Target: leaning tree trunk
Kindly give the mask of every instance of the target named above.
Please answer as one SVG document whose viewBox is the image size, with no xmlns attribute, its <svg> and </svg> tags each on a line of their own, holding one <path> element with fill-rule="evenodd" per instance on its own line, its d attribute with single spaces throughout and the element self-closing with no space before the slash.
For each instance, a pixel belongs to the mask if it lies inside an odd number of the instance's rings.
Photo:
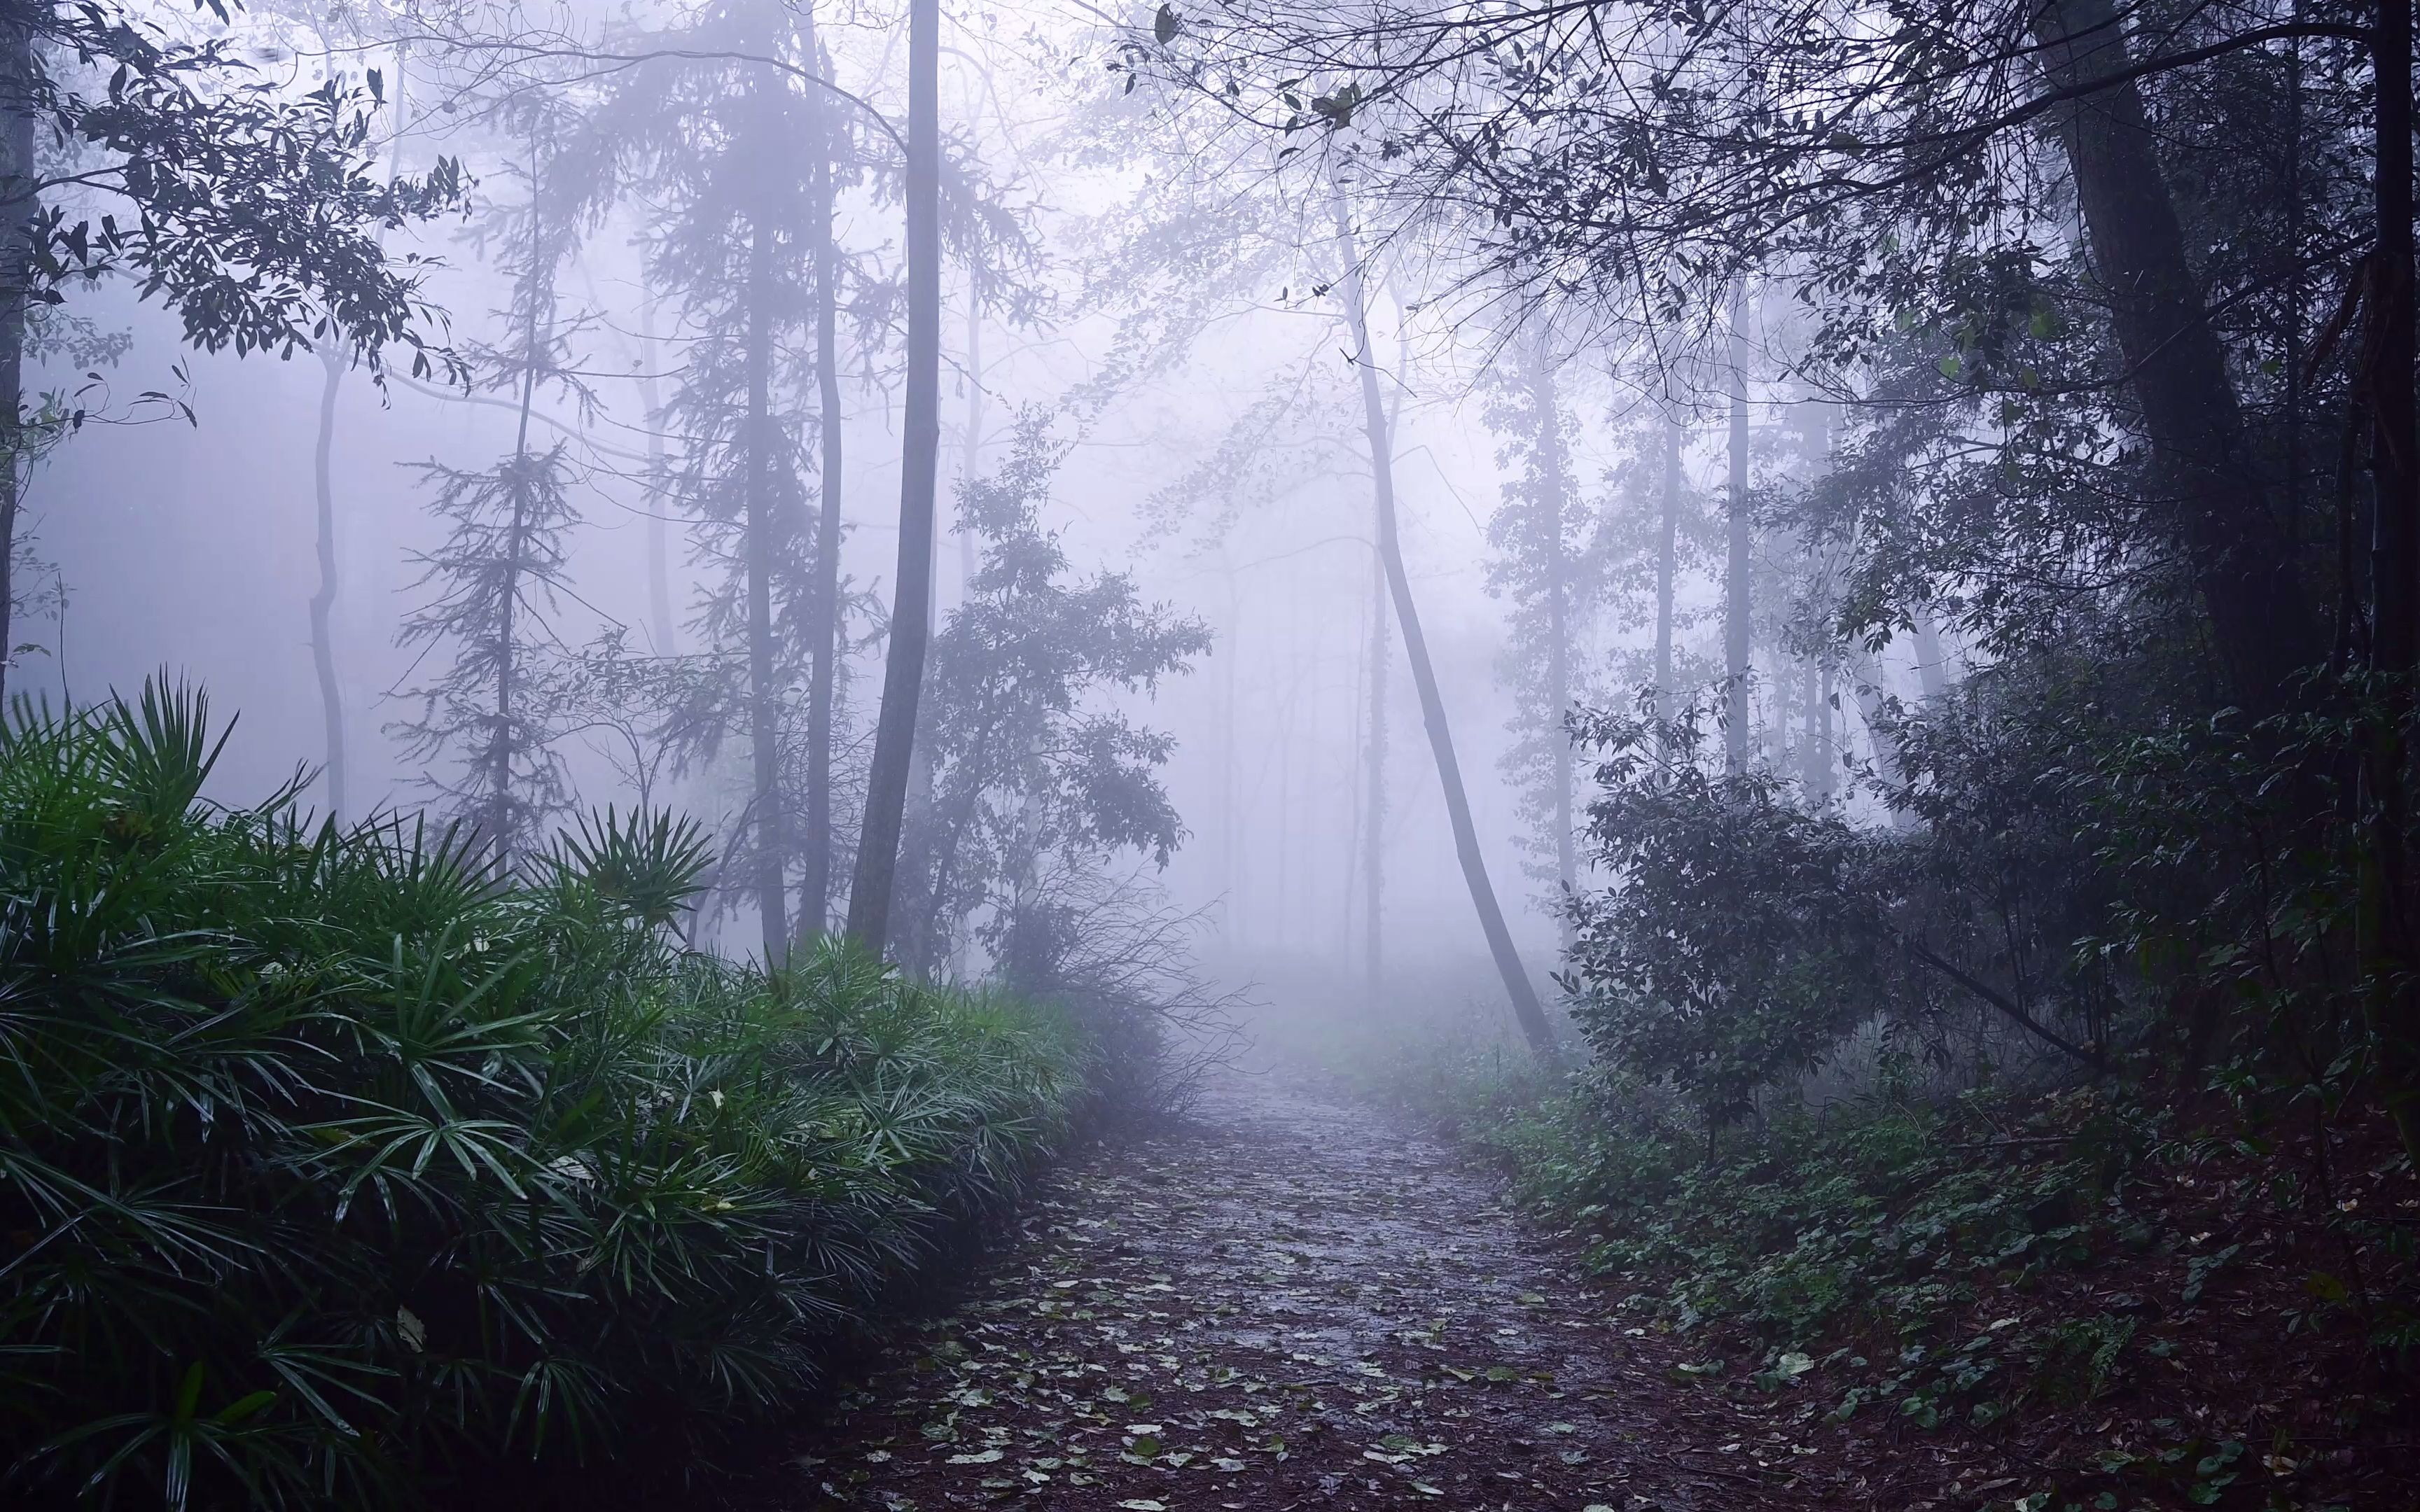
<svg viewBox="0 0 2420 1512">
<path fill-rule="evenodd" d="M 1369 683 L 1364 749 L 1365 808 L 1362 865 L 1364 875 L 1363 962 L 1365 998 L 1374 1008 L 1381 997 L 1384 962 L 1383 944 L 1384 831 L 1387 810 L 1388 697 L 1390 670 L 1387 567 L 1383 555 L 1373 551 L 1371 627 L 1367 656 Z"/>
<path fill-rule="evenodd" d="M 1437 770 L 1462 870 L 1483 931 L 1519 1025 L 1534 1052 L 1549 1061 L 1559 1057 L 1556 1043 L 1538 995 L 1520 960 L 1485 867 L 1445 710 L 1401 554 L 1391 464 L 1391 436 L 1370 341 L 1358 256 L 1341 187 L 1333 198 L 1334 218 L 1344 267 L 1341 288 L 1363 402 L 1365 430 L 1373 460 L 1378 546 Z"/>
<path fill-rule="evenodd" d="M 14 656 L 15 548 L 22 496 L 28 467 L 23 410 L 23 375 L 33 256 L 34 221 L 39 212 L 35 118 L 31 97 L 37 67 L 31 32 L 17 13 L 0 19 L 0 698 L 6 698 L 7 674 Z"/>
<path fill-rule="evenodd" d="M 838 162 L 845 140 L 841 114 L 827 99 L 819 103 L 818 117 L 824 128 L 814 181 L 816 370 L 819 400 L 820 492 L 814 548 L 814 581 L 808 715 L 804 852 L 799 908 L 801 930 L 821 934 L 829 926 L 834 844 L 831 808 L 831 772 L 837 668 L 841 625 L 839 559 L 841 550 L 844 442 L 837 330 L 838 283 L 842 264 L 834 230 Z"/>
<path fill-rule="evenodd" d="M 748 654 L 752 769 L 752 817 L 756 856 L 755 888 L 766 964 L 777 965 L 785 958 L 789 938 L 786 900 L 786 863 L 779 765 L 780 697 L 776 681 L 771 589 L 776 528 L 770 407 L 771 322 L 773 232 L 761 219 L 752 227 L 748 257 L 746 348 L 748 408 L 745 421 Z"/>
<path fill-rule="evenodd" d="M 908 19 L 908 136 L 905 183 L 908 321 L 899 546 L 884 686 L 848 910 L 848 933 L 877 954 L 888 943 L 894 879 L 928 640 L 939 441 L 939 137 L 938 98 L 939 0 L 910 0 Z"/>
<path fill-rule="evenodd" d="M 1751 563 L 1752 530 L 1747 494 L 1749 472 L 1749 428 L 1746 393 L 1747 345 L 1745 329 L 1745 284 L 1733 296 L 1730 332 L 1727 517 L 1727 556 L 1725 579 L 1726 771 L 1735 775 L 1746 769 L 1750 716 L 1748 677 L 1751 648 Z"/>
<path fill-rule="evenodd" d="M 2237 700 L 2257 717 L 2285 707 L 2295 674 L 2322 658 L 2317 620 L 2298 582 L 2287 533 L 2254 467 L 2225 352 L 2210 321 L 2137 87 L 2118 75 L 2130 65 L 2125 31 L 2111 0 L 2047 0 L 2033 22 L 2052 83 L 2062 88 L 2094 89 L 2064 112 L 2059 124 L 2093 259 L 2141 418 L 2175 512 L 2174 531 L 2186 551 Z"/>
</svg>

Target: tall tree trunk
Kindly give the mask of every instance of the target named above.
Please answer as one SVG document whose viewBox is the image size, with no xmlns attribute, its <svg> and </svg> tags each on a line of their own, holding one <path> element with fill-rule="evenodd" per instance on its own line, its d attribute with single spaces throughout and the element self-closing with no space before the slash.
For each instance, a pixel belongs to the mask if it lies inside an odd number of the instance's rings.
<svg viewBox="0 0 2420 1512">
<path fill-rule="evenodd" d="M 5 699 L 8 672 L 14 657 L 15 548 L 23 489 L 29 468 L 23 406 L 23 365 L 32 267 L 34 220 L 39 211 L 32 95 L 37 70 L 28 11 L 0 17 L 0 699 Z"/>
<path fill-rule="evenodd" d="M 799 903 L 801 930 L 819 934 L 829 927 L 834 842 L 831 809 L 831 764 L 841 614 L 839 596 L 843 489 L 844 440 L 837 328 L 838 285 L 842 267 L 835 231 L 838 165 L 845 141 L 843 113 L 819 96 L 818 118 L 824 128 L 814 182 L 816 371 L 819 395 L 820 491 L 814 560 L 815 583 L 809 693 L 803 871 Z"/>
<path fill-rule="evenodd" d="M 1811 799 L 1824 797 L 1828 758 L 1828 732 L 1819 733 L 1823 694 L 1822 684 L 1823 673 L 1817 658 L 1809 657 L 1802 663 L 1802 697 L 1800 763 L 1800 774 L 1803 789 Z"/>
<path fill-rule="evenodd" d="M 968 398 L 961 457 L 961 488 L 970 487 L 979 479 L 985 412 L 982 339 L 983 311 L 980 289 L 970 283 L 966 337 Z M 962 516 L 957 524 L 961 603 L 971 592 L 979 563 L 977 533 L 971 522 Z"/>
<path fill-rule="evenodd" d="M 1674 594 L 1677 567 L 1677 529 L 1680 507 L 1682 427 L 1677 420 L 1668 416 L 1665 422 L 1661 511 L 1656 575 L 1656 609 L 1654 656 L 1654 707 L 1658 718 L 1667 717 L 1673 682 Z"/>
<path fill-rule="evenodd" d="M 848 913 L 848 933 L 877 954 L 889 942 L 892 894 L 928 639 L 939 440 L 939 161 L 938 92 L 939 0 L 910 0 L 908 21 L 908 147 L 905 179 L 908 327 L 899 548 L 883 692 Z"/>
<path fill-rule="evenodd" d="M 2108 299 L 2114 330 L 2193 571 L 2236 696 L 2256 717 L 2284 708 L 2294 673 L 2323 659 L 2318 621 L 2299 584 L 2285 526 L 2270 503 L 2245 441 L 2241 409 L 2218 335 L 2212 330 L 2136 85 L 2129 79 L 2099 88 L 2063 112 L 2059 124 L 2098 277 Z M 2112 0 L 2047 0 L 2033 20 L 2052 83 L 2067 89 L 2110 81 L 2129 65 L 2126 33 Z"/>
<path fill-rule="evenodd" d="M 971 489 L 981 476 L 986 394 L 984 377 L 982 294 L 970 269 L 966 338 L 967 404 L 961 456 L 961 490 Z M 956 532 L 959 554 L 958 602 L 962 605 L 970 598 L 980 568 L 978 532 L 962 507 Z M 1038 885 L 1035 857 L 1021 832 L 1016 904 L 1022 914 Z M 952 976 L 963 979 L 971 914 L 961 911 L 948 933 Z M 1020 830 L 1028 827 L 1026 810 L 1031 805 L 1019 804 Z M 1029 752 L 1028 765 L 1032 766 L 1037 759 Z"/>
<path fill-rule="evenodd" d="M 1237 676 L 1242 629 L 1239 583 L 1227 540 L 1220 540 L 1220 568 L 1226 594 L 1227 613 L 1220 682 L 1220 768 L 1219 854 L 1223 941 L 1230 952 L 1239 952 L 1243 944 L 1243 919 L 1238 908 L 1236 856 L 1238 746 L 1235 735 L 1238 715 Z"/>
<path fill-rule="evenodd" d="M 2366 1004 L 2384 1101 L 2412 1159 L 2420 1163 L 2420 983 L 2412 980 L 2420 953 L 2420 900 L 2409 841 L 2409 754 L 2404 738 L 2413 715 L 2414 675 L 2420 673 L 2420 448 L 2415 399 L 2414 224 L 2412 0 L 2381 0 L 2373 44 L 2377 99 L 2375 208 L 2377 243 L 2371 257 L 2376 347 L 2369 362 L 2373 510 L 2373 663 L 2386 704 L 2370 741 L 2364 777 L 2370 820 L 2362 912 L 2371 988 Z"/>
<path fill-rule="evenodd" d="M 317 587 L 308 604 L 311 645 L 323 712 L 325 793 L 329 817 L 341 821 L 347 809 L 347 774 L 344 710 L 333 643 L 333 610 L 338 593 L 332 454 L 338 398 L 347 361 L 341 342 L 333 335 L 319 347 L 324 374 L 318 414 L 315 458 Z"/>
<path fill-rule="evenodd" d="M 1367 656 L 1369 682 L 1364 748 L 1365 809 L 1362 864 L 1364 875 L 1363 971 L 1366 1000 L 1374 1009 L 1383 994 L 1383 918 L 1385 828 L 1388 808 L 1387 777 L 1388 692 L 1391 666 L 1387 570 L 1384 555 L 1373 550 L 1370 634 Z"/>
<path fill-rule="evenodd" d="M 1546 679 L 1547 726 L 1544 733 L 1550 750 L 1549 777 L 1554 788 L 1548 809 L 1559 893 L 1556 912 L 1562 944 L 1567 952 L 1573 941 L 1573 923 L 1561 903 L 1575 892 L 1577 877 L 1573 816 L 1574 752 L 1564 719 L 1571 706 L 1569 575 L 1565 543 L 1570 487 L 1568 454 L 1561 429 L 1559 401 L 1554 378 L 1553 352 L 1543 332 L 1531 343 L 1529 383 L 1538 429 L 1535 440 L 1545 540 Z"/>
<path fill-rule="evenodd" d="M 765 962 L 769 968 L 785 959 L 790 938 L 786 904 L 786 852 L 780 778 L 780 691 L 776 684 L 771 593 L 776 529 L 770 405 L 773 230 L 761 220 L 752 226 L 748 258 L 746 466 L 748 646 L 752 767 L 752 817 L 756 850 L 755 888 Z"/>
<path fill-rule="evenodd" d="M 1735 775 L 1746 769 L 1750 733 L 1749 667 L 1751 645 L 1751 562 L 1752 530 L 1748 497 L 1750 431 L 1746 394 L 1747 345 L 1745 327 L 1745 283 L 1733 295 L 1729 347 L 1729 408 L 1727 513 L 1727 556 L 1725 580 L 1726 770 Z"/>
<path fill-rule="evenodd" d="M 662 477 L 665 455 L 656 367 L 659 350 L 656 331 L 657 299 L 652 289 L 643 299 L 640 315 L 642 354 L 638 388 L 647 420 L 646 454 L 651 483 L 647 497 L 645 535 L 650 638 L 657 656 L 675 656 L 677 650 L 670 581 L 668 520 L 665 516 L 669 497 L 654 484 Z"/>
<path fill-rule="evenodd" d="M 1914 616 L 1914 637 L 1916 653 L 1916 668 L 1924 698 L 1929 702 L 1937 698 L 1947 689 L 1947 655 L 1937 631 L 1929 616 L 1919 613 Z"/>
<path fill-rule="evenodd" d="M 1358 255 L 1341 185 L 1331 200 L 1343 267 L 1341 289 L 1361 389 L 1365 427 L 1373 471 L 1378 547 L 1413 677 L 1466 882 L 1520 1028 L 1537 1056 L 1551 1061 L 1559 1057 L 1539 996 L 1519 958 L 1485 866 L 1455 753 L 1450 730 L 1402 557 L 1391 464 L 1392 440 L 1369 334 Z"/>
<path fill-rule="evenodd" d="M 511 795 L 517 730 L 518 665 L 516 625 L 520 586 L 529 552 L 529 442 L 536 380 L 551 335 L 552 266 L 541 219 L 541 192 L 544 169 L 543 147 L 535 140 L 531 143 L 531 194 L 529 259 L 523 319 L 522 374 L 512 462 L 512 512 L 500 592 L 495 727 L 487 759 L 491 787 L 487 824 L 498 871 L 511 873 L 520 845 Z"/>
</svg>

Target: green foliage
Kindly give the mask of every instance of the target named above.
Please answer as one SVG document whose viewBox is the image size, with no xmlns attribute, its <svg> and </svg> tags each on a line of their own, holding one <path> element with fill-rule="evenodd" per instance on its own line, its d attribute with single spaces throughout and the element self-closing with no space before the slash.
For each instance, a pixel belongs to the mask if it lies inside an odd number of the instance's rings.
<svg viewBox="0 0 2420 1512">
<path fill-rule="evenodd" d="M 2018 1397 L 2066 1405 L 2096 1396 L 2118 1374 L 2134 1328 L 2128 1319 L 2103 1318 L 1956 1333 L 1979 1299 L 2142 1248 L 2151 1233 L 2120 1200 L 2123 1179 L 2158 1144 L 2158 1120 L 2090 1090 L 2040 1100 L 1977 1090 L 1933 1104 L 1891 1095 L 1777 1115 L 1722 1134 L 1711 1147 L 1692 1106 L 1668 1090 L 1596 1070 L 1560 1089 L 1481 1057 L 1432 1061 L 1390 1079 L 1388 1089 L 1484 1149 L 1512 1172 L 1520 1202 L 1575 1233 L 1590 1268 L 1632 1288 L 1631 1302 L 1685 1329 L 1718 1324 L 1762 1338 L 1774 1352 L 1769 1390 L 1807 1375 L 1800 1349 L 1820 1350 L 1847 1337 L 1883 1342 L 1896 1351 L 1838 1415 L 1879 1398 L 1910 1403 L 1911 1416 L 1979 1409 L 1987 1420 Z"/>
<path fill-rule="evenodd" d="M 559 1463 L 651 1431 L 681 1443 L 793 1399 L 834 1344 L 899 1281 L 930 1259 L 948 1225 L 1011 1196 L 1080 1100 L 1087 1050 L 1066 1023 L 1013 1003 L 919 986 L 835 947 L 770 976 L 682 951 L 664 927 L 703 858 L 685 827 L 644 815 L 594 820 L 560 842 L 544 886 L 500 883 L 458 839 L 392 816 L 349 829 L 305 825 L 287 793 L 261 808 L 225 809 L 196 799 L 219 744 L 200 695 L 153 685 L 136 704 L 54 715 L 20 703 L 0 748 L 0 1439 L 15 1447 L 8 1497 L 130 1499 L 170 1505 L 400 1505 L 441 1477 L 509 1463 Z"/>
<path fill-rule="evenodd" d="M 1676 717 L 1592 716 L 1589 738 L 1604 748 L 1589 828 L 1596 858 L 1621 885 L 1576 898 L 1570 908 L 1575 930 L 1564 980 L 1577 1023 L 1597 1054 L 1635 1075 L 1668 1080 L 1716 1122 L 1744 1117 L 1761 1088 L 1811 1070 L 1890 998 L 1908 972 L 1888 917 L 1889 895 L 1875 883 L 1893 842 L 1888 833 L 1857 827 L 1830 809 L 1800 806 L 1791 783 L 1768 771 L 1711 772 L 1701 748 L 1702 711 L 1693 706 Z"/>
</svg>

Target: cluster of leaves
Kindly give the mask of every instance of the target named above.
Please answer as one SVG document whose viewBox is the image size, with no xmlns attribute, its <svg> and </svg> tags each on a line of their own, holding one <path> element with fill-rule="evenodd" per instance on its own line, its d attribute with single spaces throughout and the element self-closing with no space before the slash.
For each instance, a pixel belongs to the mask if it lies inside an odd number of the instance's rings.
<svg viewBox="0 0 2420 1512">
<path fill-rule="evenodd" d="M 1921 1345 L 1977 1299 L 1978 1284 L 1997 1273 L 2068 1268 L 2154 1240 L 2150 1227 L 2126 1211 L 2122 1180 L 2158 1136 L 2154 1121 L 2087 1090 L 2030 1106 L 2004 1092 L 1973 1091 L 1941 1105 L 1895 1096 L 1773 1119 L 1714 1161 L 1704 1159 L 1702 1134 L 1631 1088 L 1599 1078 L 1574 1096 L 1488 1125 L 1487 1139 L 1517 1166 L 1524 1200 L 1565 1218 L 1587 1235 L 1592 1269 L 1666 1287 L 1660 1301 L 1682 1324 L 1733 1320 L 1784 1350 L 1821 1342 L 1846 1330 Z"/>
<path fill-rule="evenodd" d="M 8 107 L 55 138 L 63 164 L 11 190 L 43 195 L 31 219 L 25 300 L 57 304 L 70 285 L 121 273 L 178 312 L 188 342 L 206 350 L 293 352 L 327 341 L 340 342 L 375 370 L 390 346 L 409 349 L 415 377 L 456 367 L 425 342 L 437 313 L 420 297 L 421 261 L 389 256 L 380 235 L 459 206 L 467 185 L 458 162 L 442 158 L 422 177 L 378 174 L 371 121 L 383 100 L 383 79 L 372 69 L 359 86 L 336 78 L 297 99 L 241 60 L 231 39 L 180 41 L 157 21 L 110 4 L 26 7 L 11 17 L 13 54 L 0 65 Z M 203 1 L 222 23 L 231 8 Z"/>
<path fill-rule="evenodd" d="M 706 856 L 694 833 L 669 820 L 605 815 L 562 840 L 529 882 L 505 882 L 457 840 L 392 817 L 347 829 L 307 824 L 288 789 L 257 808 L 223 809 L 198 796 L 219 748 L 202 697 L 153 684 L 137 702 L 56 715 L 20 703 L 0 740 L 0 1439 L 21 1450 L 5 1469 L 10 1500 L 132 1496 L 170 1505 L 380 1505 L 510 1482 L 509 1467 L 556 1467 L 648 1430 L 677 1445 L 793 1399 L 837 1342 L 961 1220 L 1010 1196 L 1081 1102 L 1088 1049 L 1063 1018 L 912 983 L 835 946 L 768 975 L 684 951 L 670 930 Z"/>
</svg>

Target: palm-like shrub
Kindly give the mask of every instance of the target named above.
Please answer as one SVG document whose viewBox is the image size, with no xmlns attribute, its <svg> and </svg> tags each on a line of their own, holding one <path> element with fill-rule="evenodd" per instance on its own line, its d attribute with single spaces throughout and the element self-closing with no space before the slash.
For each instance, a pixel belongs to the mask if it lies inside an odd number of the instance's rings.
<svg viewBox="0 0 2420 1512">
<path fill-rule="evenodd" d="M 599 818 L 562 842 L 537 880 L 500 882 L 450 837 L 394 816 L 345 830 L 306 822 L 289 787 L 260 807 L 231 810 L 198 798 L 218 747 L 201 697 L 154 682 L 136 703 L 55 716 L 21 706 L 0 736 L 0 1436 L 9 1449 L 0 1498 L 179 1505 L 408 1504 L 480 1469 L 577 1458 L 644 1426 L 736 1421 L 791 1398 L 882 1291 L 928 1257 L 942 1225 L 1010 1196 L 1082 1093 L 1084 1048 L 1065 1025 L 1017 1005 L 921 988 L 838 949 L 770 976 L 685 951 L 667 927 L 702 854 L 679 825 L 642 816 Z"/>
</svg>

